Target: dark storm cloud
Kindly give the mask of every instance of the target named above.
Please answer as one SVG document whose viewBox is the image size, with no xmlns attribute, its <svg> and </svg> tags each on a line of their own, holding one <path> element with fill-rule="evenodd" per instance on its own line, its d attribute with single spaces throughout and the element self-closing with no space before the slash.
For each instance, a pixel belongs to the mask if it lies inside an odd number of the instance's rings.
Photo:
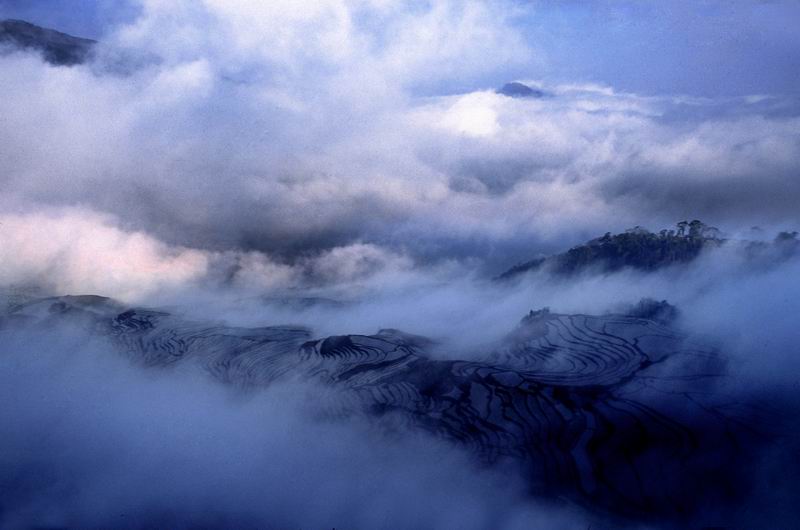
<svg viewBox="0 0 800 530">
<path fill-rule="evenodd" d="M 713 219 L 720 224 L 740 224 L 745 219 L 765 223 L 792 226 L 791 221 L 797 206 L 797 199 L 800 194 L 800 180 L 795 172 L 779 172 L 761 175 L 739 175 L 726 177 L 724 185 L 717 181 L 708 181 L 702 176 L 696 179 L 687 178 L 685 174 L 678 177 L 653 171 L 646 174 L 631 174 L 602 186 L 598 191 L 614 198 L 622 207 L 634 208 L 642 204 L 652 205 L 651 213 L 665 219 L 670 217 L 674 219 L 689 218 L 701 211 L 703 219 Z"/>
</svg>

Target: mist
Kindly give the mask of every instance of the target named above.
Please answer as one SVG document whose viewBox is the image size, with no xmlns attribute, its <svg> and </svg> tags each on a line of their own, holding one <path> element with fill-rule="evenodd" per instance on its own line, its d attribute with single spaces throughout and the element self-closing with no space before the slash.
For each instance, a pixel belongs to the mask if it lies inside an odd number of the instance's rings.
<svg viewBox="0 0 800 530">
<path fill-rule="evenodd" d="M 79 65 L 54 65 L 39 51 L 0 39 L 0 420 L 0 525 L 4 528 L 677 528 L 684 524 L 784 525 L 798 514 L 791 500 L 800 476 L 790 457 L 797 449 L 796 395 L 799 352 L 800 254 L 795 246 L 800 204 L 800 41 L 787 23 L 800 15 L 793 2 L 678 2 L 662 8 L 625 2 L 426 1 L 326 0 L 306 4 L 237 0 L 52 2 L 0 0 L 0 18 L 20 19 L 98 41 Z M 437 431 L 339 407 L 334 388 L 292 377 L 253 388 L 215 379 L 206 365 L 190 362 L 149 366 L 117 343 L 106 327 L 130 310 L 169 315 L 176 330 L 225 328 L 245 335 L 273 326 L 296 326 L 313 342 L 397 330 L 425 345 L 413 354 L 435 365 L 495 363 L 497 353 L 526 343 L 535 315 L 590 315 L 644 326 L 630 312 L 643 299 L 668 302 L 675 310 L 670 322 L 648 321 L 680 337 L 677 348 L 720 355 L 720 378 L 685 390 L 692 378 L 678 362 L 653 377 L 642 363 L 640 388 L 560 386 L 540 381 L 542 387 L 580 394 L 569 405 L 624 389 L 625 398 L 645 396 L 680 417 L 699 418 L 668 401 L 685 392 L 687 411 L 698 395 L 731 412 L 730 428 L 757 431 L 760 442 L 742 448 L 742 470 L 732 487 L 743 496 L 689 514 L 615 513 L 596 502 L 554 491 L 541 492 L 514 458 L 490 463 Z M 721 233 L 694 258 L 648 269 L 627 266 L 612 271 L 599 261 L 566 276 L 544 266 L 505 280 L 498 278 L 516 264 L 568 251 L 597 237 L 639 226 L 657 232 L 695 218 L 718 227 Z M 102 295 L 118 314 L 85 321 L 49 307 L 65 295 Z M 536 96 L 512 97 L 497 89 L 513 80 L 532 88 Z M 551 347 L 557 359 L 571 355 L 568 343 Z M 525 364 L 518 373 L 542 375 Z M 586 423 L 569 429 L 597 432 Z M 498 396 L 519 391 L 501 385 Z M 718 454 L 702 457 L 712 468 Z"/>
<path fill-rule="evenodd" d="M 218 527 L 274 528 L 369 527 L 484 528 L 494 520 L 509 528 L 522 528 L 537 520 L 566 528 L 582 525 L 586 516 L 576 508 L 532 502 L 524 494 L 523 482 L 510 470 L 504 473 L 480 468 L 454 449 L 427 437 L 390 438 L 355 420 L 344 426 L 323 420 L 319 410 L 326 405 L 312 400 L 313 390 L 294 383 L 246 395 L 213 382 L 199 370 L 185 369 L 173 374 L 143 370 L 112 353 L 107 345 L 73 329 L 55 329 L 45 333 L 23 330 L 3 333 L 0 418 L 4 425 L 13 425 L 0 444 L 2 523 L 5 528 L 54 527 L 107 528 L 171 527 L 175 528 Z"/>
<path fill-rule="evenodd" d="M 4 478 L 0 485 L 3 525 L 12 528 L 45 527 L 197 527 L 510 528 L 671 528 L 670 523 L 623 521 L 558 500 L 530 498 L 524 476 L 510 463 L 487 467 L 476 463 L 466 451 L 422 432 L 388 429 L 357 415 L 341 418 L 327 390 L 300 382 L 286 382 L 255 390 L 229 387 L 213 380 L 199 364 L 184 364 L 166 368 L 147 368 L 133 362 L 88 328 L 67 322 L 57 326 L 8 325 L 2 326 L 0 422 L 12 426 L 0 446 Z M 793 514 L 789 493 L 797 476 L 788 455 L 794 454 L 794 438 L 783 438 L 798 427 L 792 419 L 798 357 L 795 323 L 800 265 L 797 256 L 776 265 L 754 266 L 735 241 L 687 267 L 649 274 L 630 270 L 612 274 L 593 272 L 568 280 L 538 271 L 508 285 L 477 276 L 461 277 L 452 271 L 386 275 L 360 286 L 360 296 L 340 304 L 325 298 L 298 305 L 269 291 L 261 294 L 225 284 L 209 289 L 210 282 L 188 283 L 152 298 L 162 303 L 158 307 L 190 318 L 252 327 L 291 324 L 308 326 L 315 338 L 338 333 L 370 334 L 390 325 L 437 341 L 429 352 L 440 359 L 480 359 L 499 346 L 528 310 L 547 306 L 560 313 L 623 313 L 639 298 L 667 299 L 679 309 L 678 327 L 692 339 L 725 352 L 727 379 L 708 389 L 719 400 L 762 403 L 766 430 L 782 438 L 759 453 L 755 468 L 747 473 L 751 495 L 732 515 L 705 514 L 706 521 L 764 521 L 764 510 L 777 525 Z M 290 293 L 332 295 L 331 290 L 307 287 Z"/>
</svg>

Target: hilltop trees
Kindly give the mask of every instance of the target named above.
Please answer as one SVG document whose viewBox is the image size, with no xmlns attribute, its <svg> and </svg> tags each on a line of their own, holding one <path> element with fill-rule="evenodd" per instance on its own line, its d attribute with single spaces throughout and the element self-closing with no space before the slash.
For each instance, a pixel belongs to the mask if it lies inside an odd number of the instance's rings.
<svg viewBox="0 0 800 530">
<path fill-rule="evenodd" d="M 634 227 L 614 236 L 609 232 L 583 245 L 577 246 L 560 255 L 535 260 L 517 266 L 504 273 L 500 278 L 508 278 L 525 271 L 546 267 L 558 274 L 571 274 L 590 269 L 598 269 L 611 272 L 627 267 L 648 271 L 678 263 L 686 263 L 696 258 L 705 247 L 720 245 L 723 241 L 719 230 L 696 219 L 677 223 L 675 230 L 662 230 L 656 234 L 640 226 Z"/>
</svg>

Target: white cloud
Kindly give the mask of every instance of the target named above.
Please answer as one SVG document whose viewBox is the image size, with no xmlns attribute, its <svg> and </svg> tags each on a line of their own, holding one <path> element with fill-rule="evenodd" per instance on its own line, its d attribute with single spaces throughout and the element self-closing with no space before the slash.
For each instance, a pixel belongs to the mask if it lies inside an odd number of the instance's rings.
<svg viewBox="0 0 800 530">
<path fill-rule="evenodd" d="M 535 53 L 514 23 L 515 11 L 503 3 L 437 1 L 426 3 L 327 0 L 298 5 L 286 2 L 168 2 L 147 0 L 140 18 L 107 38 L 109 48 L 122 45 L 155 55 L 124 76 L 108 73 L 101 64 L 71 68 L 53 68 L 28 55 L 0 56 L 5 83 L 0 84 L 0 183 L 4 190 L 0 212 L 80 205 L 87 210 L 111 214 L 125 226 L 167 244 L 216 252 L 261 252 L 280 284 L 292 276 L 275 256 L 298 258 L 349 246 L 374 245 L 399 256 L 432 259 L 453 255 L 483 257 L 489 247 L 498 262 L 506 250 L 560 241 L 563 246 L 605 231 L 645 223 L 655 228 L 687 215 L 720 225 L 790 222 L 798 219 L 789 199 L 800 194 L 794 175 L 800 167 L 800 120 L 780 110 L 784 98 L 714 100 L 679 97 L 646 97 L 595 84 L 535 82 L 549 96 L 539 99 L 511 99 L 486 90 L 442 97 L 420 97 L 413 87 L 456 79 L 481 79 Z"/>
<path fill-rule="evenodd" d="M 20 284 L 33 283 L 43 285 L 62 293 L 86 293 L 109 294 L 128 300 L 141 299 L 163 288 L 180 287 L 203 276 L 207 272 L 208 260 L 204 253 L 194 250 L 170 247 L 141 232 L 125 232 L 114 226 L 108 217 L 76 210 L 53 213 L 8 214 L 0 216 L 0 282 L 4 284 Z"/>
</svg>

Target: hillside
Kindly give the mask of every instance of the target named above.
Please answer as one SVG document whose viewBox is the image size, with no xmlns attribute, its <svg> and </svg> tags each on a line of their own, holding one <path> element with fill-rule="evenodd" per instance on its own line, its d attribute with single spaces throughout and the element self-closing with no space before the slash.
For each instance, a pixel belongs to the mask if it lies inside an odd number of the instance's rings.
<svg viewBox="0 0 800 530">
<path fill-rule="evenodd" d="M 35 25 L 25 21 L 17 20 L 1 20 L 0 25 L 0 45 L 4 45 L 19 49 L 33 50 L 39 52 L 46 61 L 54 65 L 69 66 L 85 62 L 90 56 L 96 41 L 72 36 L 61 32 Z"/>
<path fill-rule="evenodd" d="M 0 334 L 7 336 L 20 329 L 52 329 L 63 326 L 106 338 L 113 349 L 144 369 L 161 370 L 187 362 L 202 367 L 212 378 L 224 384 L 253 389 L 284 381 L 306 381 L 324 393 L 326 408 L 391 426 L 396 421 L 463 447 L 487 464 L 509 459 L 525 471 L 532 488 L 619 513 L 685 513 L 696 508 L 696 499 L 720 478 L 735 471 L 738 452 L 749 443 L 749 430 L 729 422 L 726 411 L 693 390 L 699 380 L 706 386 L 725 377 L 724 362 L 717 352 L 689 341 L 669 326 L 636 315 L 568 315 L 534 310 L 493 349 L 480 358 L 438 359 L 430 354 L 431 341 L 395 330 L 383 330 L 375 334 L 314 337 L 308 329 L 294 326 L 247 328 L 187 320 L 166 311 L 127 306 L 95 295 L 32 299 L 0 315 Z M 737 422 L 746 418 L 744 405 L 737 412 Z"/>
<path fill-rule="evenodd" d="M 672 265 L 690 262 L 699 256 L 704 249 L 721 245 L 725 240 L 721 238 L 718 229 L 707 226 L 697 219 L 693 221 L 678 223 L 675 230 L 662 230 L 658 233 L 654 233 L 640 227 L 636 227 L 615 235 L 608 233 L 585 244 L 574 247 L 561 254 L 536 259 L 516 265 L 500 275 L 497 279 L 509 279 L 533 270 L 544 270 L 560 275 L 569 275 L 591 270 L 598 270 L 604 272 L 612 272 L 627 268 L 645 271 L 651 271 Z"/>
</svg>

